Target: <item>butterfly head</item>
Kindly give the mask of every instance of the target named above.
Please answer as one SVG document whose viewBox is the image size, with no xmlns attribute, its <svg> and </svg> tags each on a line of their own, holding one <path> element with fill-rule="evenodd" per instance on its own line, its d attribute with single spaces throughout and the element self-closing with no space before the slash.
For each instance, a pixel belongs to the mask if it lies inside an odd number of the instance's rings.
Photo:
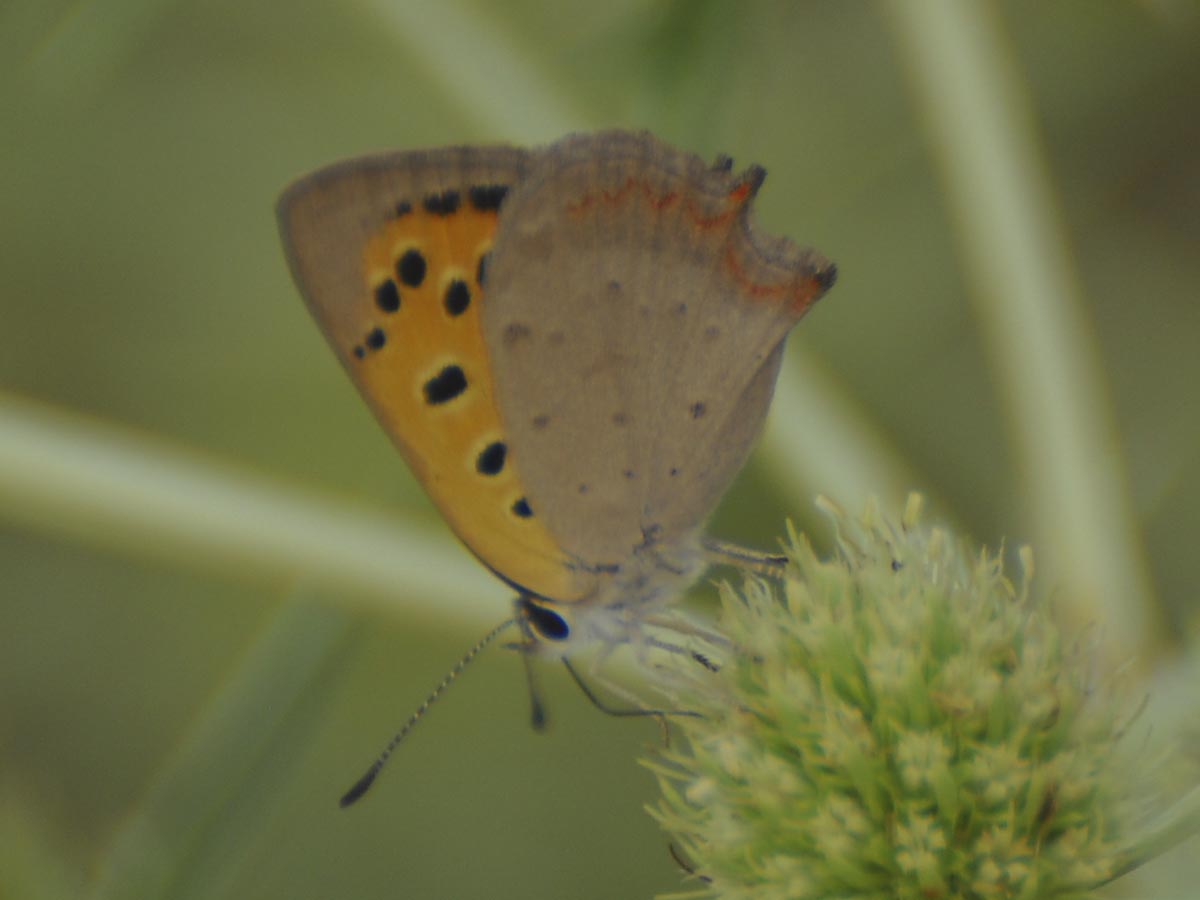
<svg viewBox="0 0 1200 900">
<path fill-rule="evenodd" d="M 523 633 L 524 641 L 509 646 L 523 653 L 554 658 L 571 657 L 578 651 L 599 646 L 610 649 L 621 644 L 639 645 L 650 641 L 645 630 L 644 610 L 623 604 L 606 606 L 589 603 L 564 604 L 526 595 L 516 599 L 516 622 Z"/>
<path fill-rule="evenodd" d="M 516 619 L 526 639 L 521 648 L 527 652 L 566 657 L 582 646 L 645 643 L 647 622 L 678 598 L 702 573 L 707 566 L 697 537 L 691 534 L 662 544 L 656 531 L 651 531 L 633 548 L 625 562 L 597 567 L 595 588 L 581 599 L 564 603 L 524 592 L 516 601 Z"/>
<path fill-rule="evenodd" d="M 572 644 L 577 642 L 575 638 L 574 617 L 567 608 L 559 604 L 550 604 L 537 598 L 522 596 L 516 600 L 517 618 L 528 641 L 526 646 L 537 652 L 546 652 L 560 655 Z"/>
</svg>

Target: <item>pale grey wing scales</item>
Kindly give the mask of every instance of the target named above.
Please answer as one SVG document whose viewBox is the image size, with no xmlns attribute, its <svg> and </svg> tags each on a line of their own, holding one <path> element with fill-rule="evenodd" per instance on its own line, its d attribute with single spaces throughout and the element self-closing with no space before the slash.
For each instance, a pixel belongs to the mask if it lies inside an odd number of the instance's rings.
<svg viewBox="0 0 1200 900">
<path fill-rule="evenodd" d="M 483 316 L 484 333 L 495 367 L 496 396 L 514 457 L 524 473 L 529 500 L 535 512 L 565 549 L 579 561 L 587 563 L 624 558 L 614 551 L 625 544 L 629 510 L 638 508 L 637 485 L 612 473 L 628 471 L 636 455 L 628 432 L 638 426 L 626 397 L 626 378 L 636 373 L 639 361 L 635 348 L 618 345 L 624 330 L 614 330 L 608 320 L 609 290 L 598 274 L 595 244 L 602 234 L 587 221 L 573 231 L 569 247 L 553 234 L 559 224 L 552 220 L 526 221 L 527 205 L 521 204 L 512 216 L 506 207 L 489 264 L 488 281 L 489 297 L 505 297 L 498 311 L 490 303 Z M 505 238 L 505 228 L 517 233 Z"/>
<path fill-rule="evenodd" d="M 334 164 L 293 182 L 282 195 L 276 208 L 281 235 L 290 268 L 310 310 L 337 349 L 344 364 L 348 364 L 343 348 L 351 345 L 360 335 L 343 333 L 347 324 L 340 311 L 358 300 L 362 285 L 362 252 L 368 241 L 380 228 L 403 212 L 404 204 L 415 205 L 432 196 L 469 185 L 512 185 L 522 177 L 534 155 L 529 150 L 503 145 L 486 146 L 461 146 L 418 151 L 387 152 Z"/>
<path fill-rule="evenodd" d="M 666 542 L 682 540 L 701 525 L 743 463 L 767 411 L 785 334 L 832 281 L 832 267 L 821 257 L 781 240 L 761 238 L 750 227 L 747 205 L 763 178 L 758 168 L 737 177 L 642 134 L 612 132 L 566 139 L 541 154 L 503 209 L 489 272 L 489 301 L 482 323 L 496 373 L 497 401 L 536 510 L 563 548 L 590 565 L 621 564 L 647 536 Z"/>
<path fill-rule="evenodd" d="M 489 290 L 499 306 L 484 312 L 484 332 L 497 369 L 497 401 L 526 481 L 531 504 L 562 546 L 584 564 L 621 564 L 641 537 L 639 521 L 654 474 L 646 467 L 654 390 L 646 383 L 658 376 L 646 334 L 661 331 L 661 306 L 640 301 L 646 292 L 637 288 L 653 276 L 654 253 L 628 253 L 629 246 L 643 246 L 649 227 L 639 216 L 609 216 L 604 191 L 618 191 L 633 158 L 647 166 L 652 148 L 643 142 L 627 143 L 622 134 L 605 143 L 596 138 L 570 138 L 548 149 L 545 169 L 531 173 L 539 185 L 528 193 L 514 193 L 506 203 L 489 269 Z"/>
</svg>

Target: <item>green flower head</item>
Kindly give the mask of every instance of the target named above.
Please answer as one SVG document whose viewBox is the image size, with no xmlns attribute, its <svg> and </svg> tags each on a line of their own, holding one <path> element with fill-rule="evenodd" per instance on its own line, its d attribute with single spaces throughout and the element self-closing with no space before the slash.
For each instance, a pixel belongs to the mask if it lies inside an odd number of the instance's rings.
<svg viewBox="0 0 1200 900">
<path fill-rule="evenodd" d="M 667 689 L 676 703 L 701 715 L 678 720 L 685 737 L 646 763 L 658 775 L 664 796 L 652 810 L 702 879 L 696 895 L 759 900 L 819 898 L 1057 898 L 1081 896 L 1141 862 L 1147 842 L 1131 835 L 1135 794 L 1145 796 L 1116 746 L 1130 712 L 1096 684 L 1088 653 L 1066 649 L 1052 618 L 1027 595 L 1032 554 L 1019 552 L 1025 575 L 1015 584 L 1005 574 L 1002 553 L 968 553 L 944 531 L 919 524 L 920 498 L 913 497 L 900 524 L 889 523 L 872 508 L 854 521 L 823 500 L 837 527 L 837 553 L 822 560 L 804 538 L 791 534 L 790 568 L 782 588 L 753 578 L 740 590 L 722 586 L 722 628 L 729 641 L 714 672 L 683 657 L 669 668 Z"/>
</svg>

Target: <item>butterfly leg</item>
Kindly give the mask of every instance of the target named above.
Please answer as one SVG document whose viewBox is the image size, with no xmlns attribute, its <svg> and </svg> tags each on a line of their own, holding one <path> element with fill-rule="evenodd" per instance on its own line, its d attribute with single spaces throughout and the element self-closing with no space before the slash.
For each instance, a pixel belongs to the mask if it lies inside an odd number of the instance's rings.
<svg viewBox="0 0 1200 900">
<path fill-rule="evenodd" d="M 532 729 L 537 732 L 542 732 L 546 729 L 548 721 L 540 685 L 535 675 L 532 659 L 532 654 L 528 652 L 521 652 L 525 672 L 528 692 L 530 699 L 530 719 Z"/>
<path fill-rule="evenodd" d="M 683 871 L 689 876 L 694 877 L 707 884 L 711 884 L 713 880 L 709 876 L 698 874 L 694 866 L 683 855 L 678 849 L 673 842 L 668 843 L 668 850 L 672 858 L 682 871 Z"/>
<path fill-rule="evenodd" d="M 767 553 L 706 536 L 701 544 L 709 563 L 747 569 L 762 575 L 775 578 L 781 577 L 789 559 L 785 555 Z"/>
<path fill-rule="evenodd" d="M 662 720 L 669 716 L 701 717 L 700 712 L 689 710 L 665 709 L 652 709 L 637 705 L 641 702 L 635 695 L 609 680 L 592 673 L 606 689 L 627 701 L 631 705 L 625 708 L 611 706 L 595 692 L 567 657 L 561 657 L 562 661 L 569 674 L 586 698 L 599 710 L 607 715 L 618 717 L 653 717 Z"/>
</svg>

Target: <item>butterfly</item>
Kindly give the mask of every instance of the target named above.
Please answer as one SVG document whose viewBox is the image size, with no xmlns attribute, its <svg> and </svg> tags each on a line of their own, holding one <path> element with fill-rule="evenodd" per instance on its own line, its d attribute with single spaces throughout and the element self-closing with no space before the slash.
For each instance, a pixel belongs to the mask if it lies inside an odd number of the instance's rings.
<svg viewBox="0 0 1200 900">
<path fill-rule="evenodd" d="M 476 556 L 517 594 L 516 615 L 528 649 L 565 656 L 583 643 L 636 643 L 646 626 L 716 559 L 738 554 L 702 536 L 704 523 L 744 463 L 764 423 L 789 330 L 834 283 L 837 268 L 821 255 L 756 229 L 749 209 L 766 173 L 755 165 L 736 175 L 727 156 L 709 164 L 644 132 L 614 130 L 568 136 L 545 147 L 469 146 L 378 154 L 338 163 L 299 180 L 284 192 L 277 211 L 290 269 L 315 319 L 355 384 L 455 533 Z"/>
</svg>

